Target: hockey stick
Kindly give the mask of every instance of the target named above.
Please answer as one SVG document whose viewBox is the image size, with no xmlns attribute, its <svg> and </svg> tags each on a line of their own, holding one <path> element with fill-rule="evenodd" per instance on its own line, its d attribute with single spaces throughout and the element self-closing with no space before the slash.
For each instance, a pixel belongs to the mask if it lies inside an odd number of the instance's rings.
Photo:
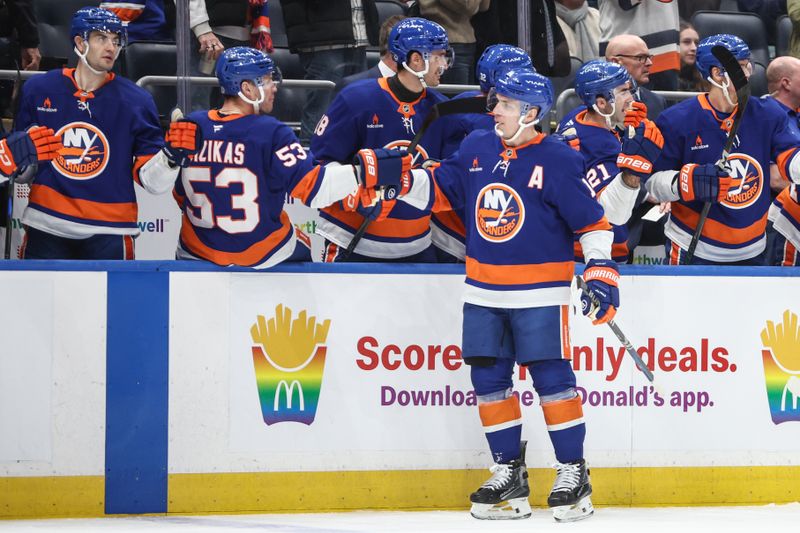
<svg viewBox="0 0 800 533">
<path fill-rule="evenodd" d="M 4 259 L 9 260 L 11 255 L 11 245 L 13 225 L 13 211 L 15 187 L 15 182 L 16 178 L 19 173 L 19 168 L 10 175 L 7 187 L 8 195 L 8 199 L 6 209 L 6 230 L 4 240 Z M 14 131 L 16 124 L 16 117 L 18 113 L 19 102 L 19 98 L 22 88 L 22 80 L 19 63 L 15 61 L 17 76 L 14 87 L 12 91 L 13 99 L 11 106 L 12 113 L 15 118 L 11 130 Z"/>
<path fill-rule="evenodd" d="M 723 171 L 728 158 L 734 142 L 751 93 L 751 88 L 739 62 L 728 49 L 719 45 L 712 48 L 712 53 L 721 63 L 736 91 L 737 101 L 737 106 L 733 121 L 723 148 L 720 161 L 716 164 Z M 706 220 L 711 207 L 711 202 L 705 202 L 701 211 L 696 228 L 682 264 L 691 264 L 698 243 Z"/>
<path fill-rule="evenodd" d="M 624 347 L 629 355 L 632 357 L 636 365 L 642 372 L 652 385 L 656 386 L 653 373 L 646 365 L 634 347 L 612 318 L 606 323 Z M 590 298 L 592 305 L 599 307 L 600 303 L 595 295 L 589 291 L 588 286 L 581 276 L 575 276 L 576 282 L 579 289 Z"/>
<path fill-rule="evenodd" d="M 431 110 L 424 120 L 420 129 L 407 147 L 406 153 L 412 153 L 412 166 L 416 161 L 418 154 L 416 149 L 424 134 L 432 122 L 441 117 L 454 114 L 476 113 L 480 114 L 486 112 L 486 96 L 480 97 L 455 99 L 439 103 L 432 106 Z M 346 249 L 342 254 L 342 259 L 347 259 L 352 253 L 366 231 L 372 220 L 365 217 Z"/>
</svg>

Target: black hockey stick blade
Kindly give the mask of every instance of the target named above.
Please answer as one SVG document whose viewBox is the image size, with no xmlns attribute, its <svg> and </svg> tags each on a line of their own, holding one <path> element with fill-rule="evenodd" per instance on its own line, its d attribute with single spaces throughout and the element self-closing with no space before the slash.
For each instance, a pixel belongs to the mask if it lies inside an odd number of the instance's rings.
<svg viewBox="0 0 800 533">
<path fill-rule="evenodd" d="M 454 99 L 435 104 L 424 120 L 421 127 L 407 148 L 407 153 L 412 154 L 412 166 L 415 162 L 419 154 L 416 150 L 425 132 L 434 121 L 441 117 L 454 114 L 465 114 L 476 113 L 478 114 L 486 112 L 487 99 L 484 95 L 479 97 Z M 363 236 L 372 220 L 366 217 L 360 225 L 346 249 L 342 255 L 342 259 L 347 259 L 352 253 L 356 246 Z"/>
<path fill-rule="evenodd" d="M 738 61 L 728 49 L 720 45 L 712 47 L 711 51 L 714 56 L 722 65 L 735 89 L 737 98 L 737 105 L 733 119 L 721 156 L 719 166 L 724 169 L 724 164 L 727 160 L 738 132 L 751 93 L 751 89 L 747 77 Z M 711 202 L 706 202 L 703 207 L 694 233 L 682 264 L 691 264 L 698 243 L 711 206 Z"/>
<path fill-rule="evenodd" d="M 649 382 L 655 386 L 654 376 L 634 347 L 613 319 L 606 323 L 624 347 L 639 369 L 645 376 Z M 583 292 L 589 296 L 593 306 L 599 306 L 600 304 L 595 295 L 588 290 L 588 286 L 581 276 L 575 276 L 577 287 Z"/>
</svg>

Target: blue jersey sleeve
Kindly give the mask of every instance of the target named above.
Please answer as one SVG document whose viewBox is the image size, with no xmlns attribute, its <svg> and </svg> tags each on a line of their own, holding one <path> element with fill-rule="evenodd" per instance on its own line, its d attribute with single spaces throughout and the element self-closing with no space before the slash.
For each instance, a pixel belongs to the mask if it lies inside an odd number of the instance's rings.
<svg viewBox="0 0 800 533">
<path fill-rule="evenodd" d="M 23 131 L 34 125 L 32 111 L 34 107 L 31 102 L 30 91 L 26 90 L 27 86 L 23 84 L 20 105 L 15 117 L 14 124 L 14 129 L 17 131 Z"/>
<path fill-rule="evenodd" d="M 433 204 L 430 209 L 435 212 L 453 210 L 460 210 L 464 207 L 466 195 L 466 184 L 463 177 L 467 166 L 461 157 L 460 152 L 456 151 L 438 166 L 428 170 L 434 184 Z"/>
<path fill-rule="evenodd" d="M 320 168 L 315 162 L 312 152 L 305 150 L 291 129 L 284 124 L 278 124 L 274 131 L 271 145 L 265 145 L 264 161 L 268 163 L 263 172 L 269 189 L 274 192 L 284 191 L 308 204 L 314 197 L 319 189 L 321 181 Z"/>
<path fill-rule="evenodd" d="M 156 154 L 164 145 L 164 137 L 159 123 L 158 114 L 153 99 L 148 95 L 143 96 L 141 100 L 138 112 L 134 114 L 133 125 L 133 130 L 134 144 L 132 152 L 135 157 Z"/>
<path fill-rule="evenodd" d="M 544 176 L 543 180 L 544 186 L 543 190 L 545 201 L 555 208 L 573 232 L 577 233 L 599 229 L 611 229 L 608 223 L 597 225 L 605 220 L 603 209 L 593 197 L 592 189 L 584 179 L 586 171 L 584 160 L 577 152 L 566 146 L 560 146 L 558 150 L 553 150 L 553 159 L 558 161 L 557 173 L 554 177 Z"/>
</svg>

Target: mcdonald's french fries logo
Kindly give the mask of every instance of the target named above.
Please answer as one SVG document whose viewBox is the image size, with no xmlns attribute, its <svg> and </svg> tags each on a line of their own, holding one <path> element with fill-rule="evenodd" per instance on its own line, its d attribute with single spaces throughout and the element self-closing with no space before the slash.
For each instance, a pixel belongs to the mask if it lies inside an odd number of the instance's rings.
<svg viewBox="0 0 800 533">
<path fill-rule="evenodd" d="M 800 326 L 798 326 L 798 315 L 788 310 L 784 310 L 781 322 L 777 324 L 770 320 L 766 321 L 766 326 L 761 333 L 761 339 L 764 347 L 762 353 L 768 402 L 773 423 L 778 424 L 790 421 L 800 421 Z"/>
<path fill-rule="evenodd" d="M 280 422 L 298 422 L 310 425 L 314 422 L 320 395 L 327 346 L 325 346 L 331 319 L 318 323 L 315 316 L 308 316 L 306 310 L 300 311 L 294 320 L 292 310 L 280 304 L 275 307 L 275 315 L 268 319 L 259 314 L 250 331 L 253 343 L 252 351 L 256 380 L 263 420 L 268 425 Z"/>
</svg>

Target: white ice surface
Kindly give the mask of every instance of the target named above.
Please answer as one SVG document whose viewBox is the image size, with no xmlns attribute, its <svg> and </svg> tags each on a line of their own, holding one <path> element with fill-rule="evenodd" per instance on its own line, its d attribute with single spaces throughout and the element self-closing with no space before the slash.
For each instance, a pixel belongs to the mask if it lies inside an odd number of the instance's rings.
<svg viewBox="0 0 800 533">
<path fill-rule="evenodd" d="M 287 533 L 408 532 L 412 533 L 433 532 L 520 532 L 543 533 L 549 532 L 636 533 L 744 532 L 751 533 L 800 531 L 800 503 L 746 507 L 636 508 L 597 508 L 594 516 L 581 522 L 558 524 L 553 521 L 549 509 L 534 509 L 532 517 L 526 520 L 506 521 L 479 521 L 472 518 L 464 511 L 420 512 L 364 512 L 309 514 L 231 515 L 145 517 L 8 521 L 0 521 L 0 532 L 73 532 L 92 533 L 102 531 L 120 532 L 193 533 L 240 532 Z"/>
</svg>

